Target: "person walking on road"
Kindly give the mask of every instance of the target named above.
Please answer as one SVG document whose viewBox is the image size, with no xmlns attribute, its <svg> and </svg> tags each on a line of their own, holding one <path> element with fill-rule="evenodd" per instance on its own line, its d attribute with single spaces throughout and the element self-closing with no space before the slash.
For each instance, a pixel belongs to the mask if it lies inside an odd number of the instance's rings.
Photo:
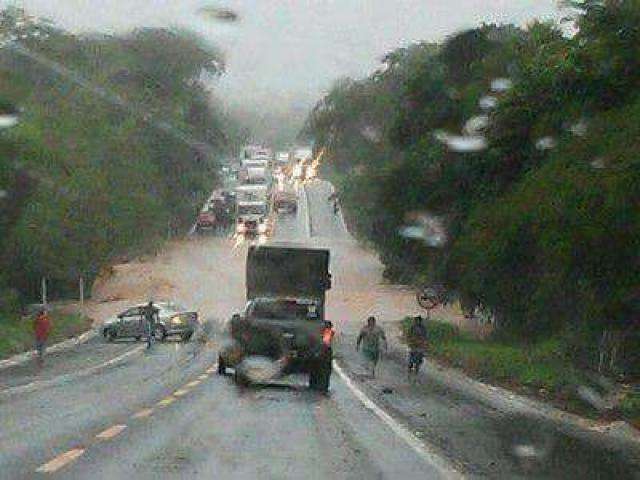
<svg viewBox="0 0 640 480">
<path fill-rule="evenodd" d="M 154 339 L 155 321 L 158 314 L 159 310 L 154 306 L 152 301 L 150 301 L 145 308 L 143 313 L 144 321 L 144 326 L 145 332 L 147 339 L 147 348 L 150 349 L 152 345 Z"/>
<path fill-rule="evenodd" d="M 43 366 L 46 347 L 46 343 L 48 339 L 52 326 L 50 318 L 45 308 L 41 308 L 38 312 L 34 320 L 33 325 L 35 337 L 35 344 L 38 366 Z"/>
<path fill-rule="evenodd" d="M 362 328 L 358 336 L 356 346 L 356 350 L 360 349 L 361 343 L 363 346 L 362 352 L 371 367 L 372 377 L 375 377 L 375 370 L 380 357 L 381 342 L 384 346 L 385 352 L 388 351 L 388 345 L 385 333 L 383 329 L 376 325 L 376 319 L 374 316 L 370 316 L 367 320 L 367 324 Z"/>
<path fill-rule="evenodd" d="M 420 368 L 424 360 L 424 355 L 426 350 L 427 336 L 427 332 L 421 315 L 413 317 L 411 325 L 407 333 L 407 343 L 409 347 L 408 364 L 408 379 L 415 381 Z"/>
</svg>

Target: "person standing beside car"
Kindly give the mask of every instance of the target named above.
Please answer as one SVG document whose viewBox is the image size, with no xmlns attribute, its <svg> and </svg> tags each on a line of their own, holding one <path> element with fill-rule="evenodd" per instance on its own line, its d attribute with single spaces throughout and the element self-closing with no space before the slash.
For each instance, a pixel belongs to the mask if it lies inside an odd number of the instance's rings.
<svg viewBox="0 0 640 480">
<path fill-rule="evenodd" d="M 38 365 L 43 367 L 46 344 L 52 327 L 51 320 L 46 309 L 42 308 L 38 312 L 33 322 L 33 326 L 35 338 L 35 345 Z"/>
<path fill-rule="evenodd" d="M 151 348 L 154 334 L 156 319 L 160 310 L 154 306 L 151 300 L 144 308 L 143 314 L 144 324 L 145 333 L 147 337 L 147 349 Z"/>
</svg>

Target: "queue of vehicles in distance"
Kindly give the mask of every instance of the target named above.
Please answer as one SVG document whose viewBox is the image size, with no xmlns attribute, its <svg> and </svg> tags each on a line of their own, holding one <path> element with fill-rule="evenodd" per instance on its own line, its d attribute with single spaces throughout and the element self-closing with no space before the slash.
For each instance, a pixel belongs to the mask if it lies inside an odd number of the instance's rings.
<svg viewBox="0 0 640 480">
<path fill-rule="evenodd" d="M 202 208 L 197 217 L 195 227 L 195 232 L 200 233 L 207 231 L 213 231 L 224 232 L 232 225 L 236 208 L 236 192 L 220 189 L 214 191 Z"/>
<path fill-rule="evenodd" d="M 248 145 L 242 148 L 237 161 L 227 161 L 220 172 L 223 177 L 226 188 L 215 190 L 199 212 L 194 229 L 197 233 L 210 232 L 225 234 L 231 233 L 248 237 L 273 235 L 275 227 L 275 217 L 279 214 L 296 214 L 298 205 L 295 185 L 315 177 L 317 166 L 313 159 L 313 152 L 311 147 L 301 147 L 280 151 L 274 153 L 270 148 L 259 145 Z"/>
</svg>

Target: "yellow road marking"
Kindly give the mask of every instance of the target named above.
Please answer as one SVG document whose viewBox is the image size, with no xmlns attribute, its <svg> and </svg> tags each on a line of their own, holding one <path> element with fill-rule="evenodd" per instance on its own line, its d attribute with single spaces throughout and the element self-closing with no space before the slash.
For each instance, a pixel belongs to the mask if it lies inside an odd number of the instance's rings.
<svg viewBox="0 0 640 480">
<path fill-rule="evenodd" d="M 176 398 L 172 396 L 168 396 L 170 397 L 167 397 L 157 403 L 158 406 L 163 407 L 169 405 L 175 401 L 176 399 Z"/>
<path fill-rule="evenodd" d="M 205 370 L 205 372 L 209 374 L 211 374 L 215 372 L 215 368 L 213 367 L 211 367 Z"/>
<path fill-rule="evenodd" d="M 192 388 L 197 386 L 202 382 L 199 380 L 195 380 L 186 384 L 186 387 Z"/>
<path fill-rule="evenodd" d="M 180 390 L 176 390 L 173 395 L 177 397 L 180 397 L 186 395 L 189 391 L 189 389 L 178 389 Z"/>
<path fill-rule="evenodd" d="M 108 428 L 100 433 L 96 435 L 96 438 L 104 440 L 112 438 L 116 436 L 122 432 L 128 426 L 120 424 L 122 425 L 114 425 Z"/>
<path fill-rule="evenodd" d="M 153 409 L 151 408 L 147 408 L 149 409 L 145 409 L 141 410 L 133 415 L 132 414 L 132 418 L 144 418 L 149 416 L 153 413 Z"/>
<path fill-rule="evenodd" d="M 203 380 L 207 379 L 209 375 L 207 374 L 201 374 L 198 378 L 198 379 Z"/>
<path fill-rule="evenodd" d="M 39 467 L 36 471 L 43 473 L 52 473 L 58 470 L 71 462 L 72 462 L 82 455 L 86 449 L 80 448 L 76 448 L 68 451 L 56 457 L 47 463 Z"/>
</svg>

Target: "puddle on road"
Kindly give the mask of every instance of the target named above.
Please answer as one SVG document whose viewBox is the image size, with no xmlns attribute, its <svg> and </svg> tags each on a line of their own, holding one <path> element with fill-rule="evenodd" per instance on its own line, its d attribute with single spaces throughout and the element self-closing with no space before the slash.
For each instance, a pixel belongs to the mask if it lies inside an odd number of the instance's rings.
<svg viewBox="0 0 640 480">
<path fill-rule="evenodd" d="M 573 437 L 546 426 L 541 420 L 510 416 L 504 418 L 497 426 L 498 434 L 502 442 L 503 453 L 511 459 L 513 468 L 522 473 L 546 478 L 615 479 L 638 478 L 639 464 L 633 465 L 614 450 L 606 450 L 599 446 L 595 446 L 584 440 Z"/>
</svg>

